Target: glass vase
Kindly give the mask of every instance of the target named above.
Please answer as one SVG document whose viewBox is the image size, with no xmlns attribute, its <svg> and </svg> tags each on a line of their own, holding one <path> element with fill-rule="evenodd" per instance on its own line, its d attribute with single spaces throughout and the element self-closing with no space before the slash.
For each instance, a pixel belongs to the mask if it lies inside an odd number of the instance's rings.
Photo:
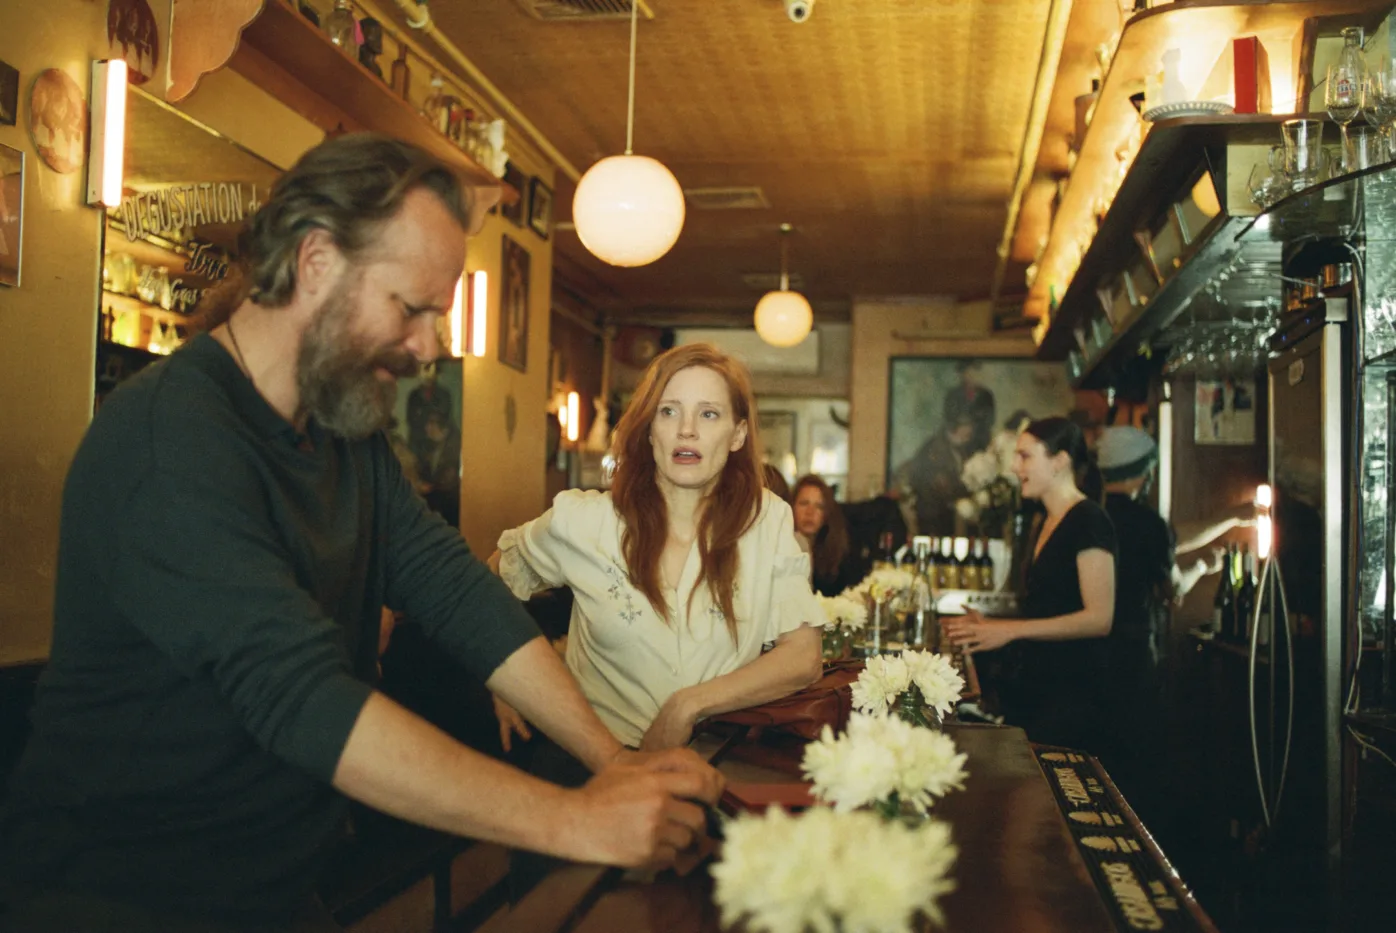
<svg viewBox="0 0 1396 933">
<path fill-rule="evenodd" d="M 888 597 L 880 600 L 869 594 L 868 599 L 868 613 L 867 624 L 863 631 L 862 655 L 866 658 L 878 656 L 888 651 L 888 643 L 891 630 L 895 623 L 892 603 L 894 597 Z"/>
<path fill-rule="evenodd" d="M 939 712 L 927 704 L 919 687 L 913 683 L 899 696 L 893 711 L 899 718 L 914 725 L 935 730 L 939 730 L 943 724 Z"/>
<path fill-rule="evenodd" d="M 849 654 L 850 642 L 848 631 L 838 624 L 833 624 L 826 627 L 823 634 L 823 656 L 824 660 L 833 662 L 846 660 Z"/>
</svg>

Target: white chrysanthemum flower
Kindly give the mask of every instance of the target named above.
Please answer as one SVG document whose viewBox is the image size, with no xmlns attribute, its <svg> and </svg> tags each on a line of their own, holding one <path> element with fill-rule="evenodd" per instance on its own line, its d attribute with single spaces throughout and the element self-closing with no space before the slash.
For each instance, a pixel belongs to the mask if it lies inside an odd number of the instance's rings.
<svg viewBox="0 0 1396 933">
<path fill-rule="evenodd" d="M 898 696 L 908 688 L 911 682 L 911 671 L 901 655 L 880 655 L 869 658 L 862 673 L 852 687 L 852 703 L 854 708 L 873 713 L 884 712 L 896 702 Z"/>
<path fill-rule="evenodd" d="M 725 927 L 742 920 L 752 933 L 902 933 L 911 929 L 918 913 L 941 925 L 945 921 L 938 901 L 956 885 L 949 875 L 958 854 L 947 823 L 931 820 L 914 827 L 862 812 L 842 813 L 816 806 L 795 817 L 774 806 L 763 815 L 745 814 L 727 823 L 721 857 L 710 869 L 715 882 L 714 896 Z"/>
<path fill-rule="evenodd" d="M 964 768 L 967 755 L 957 752 L 953 739 L 943 732 L 921 728 L 894 717 L 852 713 L 845 734 L 836 738 L 826 725 L 819 741 L 807 745 L 802 763 L 803 774 L 813 782 L 812 795 L 842 811 L 855 810 L 889 800 L 893 794 L 923 814 L 936 798 L 962 786 L 967 774 Z"/>
<path fill-rule="evenodd" d="M 901 656 L 908 669 L 910 680 L 918 687 L 927 706 L 933 709 L 943 718 L 951 713 L 958 703 L 965 687 L 964 677 L 954 666 L 951 660 L 944 655 L 931 652 L 907 651 Z"/>
<path fill-rule="evenodd" d="M 903 570 L 892 568 L 882 568 L 872 572 L 859 584 L 851 589 L 870 595 L 878 602 L 900 595 L 911 585 L 913 575 Z"/>
<path fill-rule="evenodd" d="M 867 618 L 867 607 L 865 599 L 860 595 L 851 595 L 847 592 L 833 597 L 819 596 L 820 602 L 830 623 L 848 630 L 859 630 L 866 626 Z"/>
</svg>

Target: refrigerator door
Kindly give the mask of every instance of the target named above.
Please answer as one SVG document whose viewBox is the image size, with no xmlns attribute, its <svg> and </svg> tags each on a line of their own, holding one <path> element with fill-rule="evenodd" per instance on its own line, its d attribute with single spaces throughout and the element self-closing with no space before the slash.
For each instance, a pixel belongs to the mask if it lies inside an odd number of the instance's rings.
<svg viewBox="0 0 1396 933">
<path fill-rule="evenodd" d="M 1275 556 L 1282 570 L 1293 662 L 1279 630 L 1265 651 L 1277 676 L 1270 678 L 1269 695 L 1260 702 L 1269 709 L 1258 717 L 1274 724 L 1266 754 L 1277 778 L 1266 789 L 1272 803 L 1274 843 L 1329 864 L 1311 866 L 1323 872 L 1335 866 L 1339 854 L 1341 745 L 1339 731 L 1341 697 L 1345 520 L 1344 417 L 1345 324 L 1330 322 L 1270 362 L 1270 478 L 1274 490 Z M 1292 742 L 1287 773 L 1278 773 L 1287 733 Z M 1278 673 L 1292 662 L 1294 693 L 1288 697 L 1286 679 Z M 1283 795 L 1274 801 L 1282 783 Z"/>
</svg>

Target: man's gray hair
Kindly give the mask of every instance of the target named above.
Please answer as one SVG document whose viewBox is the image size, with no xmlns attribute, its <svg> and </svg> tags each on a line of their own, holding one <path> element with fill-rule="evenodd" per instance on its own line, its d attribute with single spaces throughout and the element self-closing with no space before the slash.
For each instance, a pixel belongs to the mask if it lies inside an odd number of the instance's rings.
<svg viewBox="0 0 1396 933">
<path fill-rule="evenodd" d="M 239 237 L 237 272 L 224 288 L 216 289 L 198 311 L 202 326 L 210 329 L 224 321 L 247 298 L 267 308 L 287 305 L 295 291 L 300 243 L 315 229 L 323 229 L 352 263 L 373 244 L 382 225 L 397 214 L 409 192 L 422 187 L 434 193 L 464 230 L 470 227 L 471 193 L 449 166 L 415 145 L 377 134 L 355 133 L 332 138 L 311 149 L 277 181 L 264 205 L 250 218 Z"/>
</svg>

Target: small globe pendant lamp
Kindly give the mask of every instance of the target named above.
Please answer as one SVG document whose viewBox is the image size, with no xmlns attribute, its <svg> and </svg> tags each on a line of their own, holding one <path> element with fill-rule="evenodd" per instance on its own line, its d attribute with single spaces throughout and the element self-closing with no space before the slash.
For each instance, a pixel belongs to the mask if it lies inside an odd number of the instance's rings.
<svg viewBox="0 0 1396 933">
<path fill-rule="evenodd" d="M 805 297 L 799 293 L 790 290 L 787 263 L 787 251 L 788 236 L 792 231 L 791 224 L 785 223 L 780 226 L 781 240 L 781 274 L 779 290 L 767 292 L 760 300 L 755 309 L 754 322 L 757 333 L 766 343 L 779 348 L 793 347 L 803 341 L 810 332 L 812 324 L 812 309 Z"/>
<path fill-rule="evenodd" d="M 582 244 L 596 257 L 609 264 L 622 267 L 643 266 L 660 258 L 672 248 L 682 229 L 685 217 L 685 205 L 682 189 L 672 173 L 658 160 L 632 153 L 635 85 L 635 60 L 638 0 L 632 0 L 626 154 L 604 158 L 593 165 L 580 179 L 573 199 L 573 222 Z"/>
</svg>

